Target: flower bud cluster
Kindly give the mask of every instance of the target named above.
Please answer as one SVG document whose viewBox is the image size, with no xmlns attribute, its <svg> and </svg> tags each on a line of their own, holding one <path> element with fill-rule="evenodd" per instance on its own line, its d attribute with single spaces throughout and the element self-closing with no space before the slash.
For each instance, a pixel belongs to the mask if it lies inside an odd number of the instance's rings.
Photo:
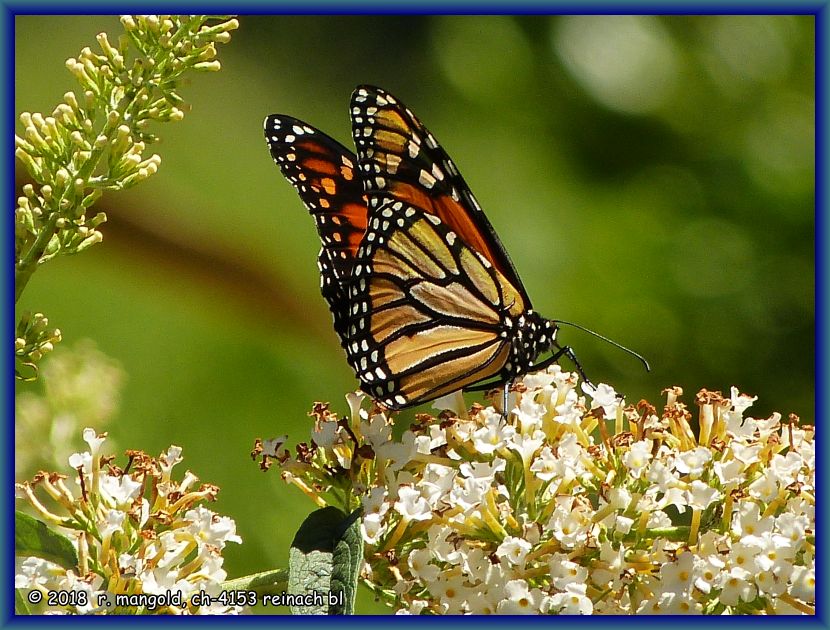
<svg viewBox="0 0 830 630">
<path fill-rule="evenodd" d="M 61 332 L 58 328 L 51 329 L 47 318 L 41 313 L 24 312 L 18 323 L 15 339 L 15 357 L 17 378 L 28 381 L 36 379 L 38 369 L 38 363 L 44 355 L 52 351 L 54 347 L 61 339 Z"/>
<path fill-rule="evenodd" d="M 548 371 L 527 375 L 513 387 L 507 414 L 476 404 L 469 410 L 444 399 L 439 417 L 419 413 L 414 424 L 402 431 L 382 409 L 363 410 L 361 393 L 347 396 L 351 413 L 341 419 L 324 404 L 315 405 L 312 443 L 299 445 L 295 457 L 282 447 L 283 439 L 257 444 L 264 468 L 276 461 L 285 480 L 296 485 L 320 505 L 334 505 L 348 511 L 362 505 L 366 583 L 401 613 L 462 614 L 813 614 L 815 602 L 815 448 L 813 427 L 776 414 L 761 420 L 744 415 L 755 399 L 732 389 L 730 397 L 704 390 L 697 395 L 697 429 L 677 387 L 666 391 L 668 399 L 661 413 L 645 401 L 628 407 L 609 385 L 577 387 L 577 376 L 553 366 Z"/>
<path fill-rule="evenodd" d="M 121 16 L 126 32 L 114 46 L 104 32 L 97 36 L 100 52 L 85 47 L 78 56 L 67 60 L 66 67 L 80 83 L 81 93 L 67 92 L 62 103 L 49 116 L 25 112 L 19 116 L 24 133 L 16 137 L 16 154 L 40 187 L 36 191 L 31 185 L 19 202 L 19 222 L 31 232 L 53 211 L 60 211 L 63 219 L 78 227 L 96 228 L 84 218 L 85 211 L 99 198 L 102 190 L 126 188 L 154 174 L 160 163 L 159 155 L 144 157 L 147 143 L 156 139 L 145 130 L 150 121 L 164 122 L 182 120 L 184 103 L 177 90 L 182 75 L 189 70 L 219 70 L 215 44 L 230 41 L 230 31 L 238 27 L 237 20 L 199 16 Z M 98 163 L 106 154 L 108 170 L 102 173 Z M 79 242 L 62 243 L 67 250 L 80 246 Z"/>
<path fill-rule="evenodd" d="M 105 213 L 89 211 L 105 190 L 119 190 L 133 186 L 156 173 L 162 159 L 156 154 L 147 155 L 147 145 L 156 138 L 146 130 L 149 123 L 182 120 L 185 105 L 176 87 L 185 71 L 219 70 L 215 44 L 227 42 L 238 23 L 235 19 L 194 16 L 122 16 L 126 32 L 115 45 L 102 33 L 97 36 L 100 52 L 85 47 L 76 58 L 67 59 L 66 66 L 80 84 L 80 92 L 70 91 L 50 115 L 25 112 L 18 117 L 24 131 L 15 137 L 15 156 L 24 165 L 34 183 L 25 185 L 15 210 L 16 294 L 17 299 L 37 266 L 59 254 L 78 253 L 103 240 L 98 228 L 106 219 Z M 28 346 L 36 340 L 24 338 Z M 34 355 L 27 358 L 35 364 Z"/>
</svg>

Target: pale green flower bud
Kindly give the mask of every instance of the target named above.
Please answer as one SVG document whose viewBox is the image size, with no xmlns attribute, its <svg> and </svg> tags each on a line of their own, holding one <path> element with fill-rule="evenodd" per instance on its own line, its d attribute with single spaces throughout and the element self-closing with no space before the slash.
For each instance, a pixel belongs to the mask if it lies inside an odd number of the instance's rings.
<svg viewBox="0 0 830 630">
<path fill-rule="evenodd" d="M 93 191 L 87 195 L 82 199 L 81 204 L 82 208 L 86 209 L 93 205 L 101 196 L 103 194 L 101 189 L 93 189 Z"/>
<path fill-rule="evenodd" d="M 65 103 L 75 111 L 79 110 L 79 106 L 76 95 L 73 91 L 69 91 L 64 94 L 64 99 Z"/>
<path fill-rule="evenodd" d="M 68 184 L 70 177 L 68 171 L 64 168 L 59 168 L 55 175 L 55 181 L 62 190 Z"/>
<path fill-rule="evenodd" d="M 75 251 L 77 252 L 81 252 L 95 244 L 100 243 L 103 239 L 103 234 L 99 231 L 95 230 L 78 245 Z"/>
<path fill-rule="evenodd" d="M 217 60 L 207 62 L 201 62 L 197 63 L 193 66 L 195 70 L 213 72 L 221 70 L 221 63 Z"/>
</svg>

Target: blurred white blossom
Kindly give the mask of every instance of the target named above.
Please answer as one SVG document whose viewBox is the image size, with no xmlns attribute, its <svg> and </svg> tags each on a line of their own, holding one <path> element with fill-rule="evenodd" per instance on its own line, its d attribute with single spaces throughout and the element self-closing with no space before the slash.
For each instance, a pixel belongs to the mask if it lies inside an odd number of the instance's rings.
<svg viewBox="0 0 830 630">
<path fill-rule="evenodd" d="M 71 348 L 58 348 L 50 358 L 43 362 L 38 386 L 41 391 L 21 391 L 15 397 L 15 478 L 22 479 L 30 477 L 42 469 L 54 469 L 64 465 L 70 454 L 83 443 L 78 438 L 83 426 L 94 426 L 98 430 L 104 430 L 117 411 L 126 375 L 119 363 L 99 350 L 91 340 L 80 340 Z"/>
</svg>

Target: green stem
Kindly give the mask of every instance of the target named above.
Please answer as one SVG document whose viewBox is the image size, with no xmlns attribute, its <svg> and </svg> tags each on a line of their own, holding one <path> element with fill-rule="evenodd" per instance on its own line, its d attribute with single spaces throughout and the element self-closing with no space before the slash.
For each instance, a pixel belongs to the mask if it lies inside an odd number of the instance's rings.
<svg viewBox="0 0 830 630">
<path fill-rule="evenodd" d="M 136 94 L 130 89 L 118 103 L 114 109 L 119 114 L 117 119 L 108 118 L 100 134 L 106 136 L 106 143 L 94 145 L 89 158 L 77 172 L 71 180 L 70 186 L 76 179 L 81 179 L 86 183 L 92 176 L 105 152 L 114 138 L 115 131 L 122 122 L 125 113 L 135 98 Z"/>
<path fill-rule="evenodd" d="M 690 533 L 690 526 L 686 525 L 681 525 L 672 527 L 654 528 L 646 529 L 645 538 L 664 538 L 675 542 L 687 540 Z M 630 532 L 623 537 L 623 541 L 631 541 L 636 539 L 639 533 L 633 528 Z"/>
<path fill-rule="evenodd" d="M 288 569 L 275 569 L 225 581 L 222 585 L 222 591 L 235 591 L 239 590 L 243 591 L 252 590 L 260 594 L 269 593 L 279 593 L 287 589 L 288 581 Z"/>
<path fill-rule="evenodd" d="M 59 211 L 55 210 L 40 230 L 35 242 L 20 262 L 16 265 L 15 272 L 15 303 L 17 303 L 27 283 L 37 267 L 39 261 L 52 237 L 56 232 L 56 225 L 60 215 Z"/>
</svg>

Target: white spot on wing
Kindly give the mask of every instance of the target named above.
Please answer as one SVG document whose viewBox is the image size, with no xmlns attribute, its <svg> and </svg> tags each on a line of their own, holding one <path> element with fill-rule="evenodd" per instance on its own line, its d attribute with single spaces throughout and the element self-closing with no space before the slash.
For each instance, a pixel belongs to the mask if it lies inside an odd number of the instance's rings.
<svg viewBox="0 0 830 630">
<path fill-rule="evenodd" d="M 389 154 L 386 158 L 386 162 L 388 173 L 395 174 L 401 162 L 401 158 L 399 156 Z"/>
<path fill-rule="evenodd" d="M 435 185 L 436 179 L 431 175 L 424 170 L 421 170 L 419 174 L 419 181 L 424 187 L 431 189 Z"/>
</svg>

